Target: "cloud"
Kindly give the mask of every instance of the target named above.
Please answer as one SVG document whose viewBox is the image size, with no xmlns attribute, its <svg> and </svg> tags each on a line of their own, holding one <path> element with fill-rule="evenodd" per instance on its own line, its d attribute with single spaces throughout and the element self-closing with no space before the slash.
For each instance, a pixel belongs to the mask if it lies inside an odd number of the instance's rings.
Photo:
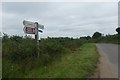
<svg viewBox="0 0 120 80">
<path fill-rule="evenodd" d="M 44 29 L 42 34 L 40 34 L 41 37 L 45 37 L 49 36 L 54 37 L 64 36 L 73 37 L 79 37 L 85 35 L 90 35 L 90 36 L 96 31 L 102 32 L 104 34 L 115 34 L 115 28 L 117 28 L 117 22 L 118 12 L 117 7 L 118 9 L 117 3 L 99 3 L 91 2 L 83 3 L 77 2 L 79 3 L 73 2 L 75 3 L 63 2 L 38 2 L 40 3 L 36 2 L 4 2 L 2 5 L 2 10 L 3 15 L 2 19 L 3 23 L 3 32 L 5 32 L 12 35 L 18 34 L 19 35 L 24 35 L 23 31 L 23 27 L 24 27 L 22 22 L 25 18 L 25 20 L 29 20 L 35 22 L 37 22 L 36 21 L 45 26 L 45 29 Z"/>
</svg>

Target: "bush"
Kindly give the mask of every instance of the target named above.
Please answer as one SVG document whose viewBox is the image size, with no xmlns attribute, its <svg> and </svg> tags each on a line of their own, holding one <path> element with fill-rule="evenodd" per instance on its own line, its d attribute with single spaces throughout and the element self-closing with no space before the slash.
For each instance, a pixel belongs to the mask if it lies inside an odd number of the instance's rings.
<svg viewBox="0 0 120 80">
<path fill-rule="evenodd" d="M 4 71 L 3 76 L 8 77 L 12 77 L 10 76 L 14 77 L 15 73 L 21 73 L 21 75 L 24 74 L 24 73 L 28 66 L 32 67 L 31 66 L 33 65 L 28 65 L 29 62 L 35 58 L 36 58 L 37 47 L 35 43 L 36 43 L 35 41 L 31 39 L 32 40 L 28 39 L 25 39 L 21 37 L 17 36 L 13 36 L 11 37 L 3 38 L 2 49 L 2 56 L 4 57 L 2 57 L 4 61 L 3 62 L 3 68 L 4 66 L 3 71 Z M 10 66 L 11 64 L 14 68 L 14 70 L 12 70 L 11 71 Z M 18 74 L 18 76 L 16 75 L 18 78 L 19 76 Z"/>
<path fill-rule="evenodd" d="M 61 56 L 66 50 L 73 51 L 77 48 L 81 46 L 83 44 L 89 40 L 82 39 L 84 40 L 80 39 L 67 38 L 51 38 L 43 39 L 39 41 L 39 50 L 38 52 L 38 47 L 35 40 L 31 38 L 26 36 L 27 37 L 14 36 L 7 36 L 6 34 L 4 38 L 3 36 L 3 42 L 2 40 L 3 45 L 2 49 L 3 49 L 3 63 L 3 72 L 4 70 L 3 76 L 6 77 L 22 77 L 26 74 L 31 70 L 41 67 L 45 66 L 51 63 L 57 59 L 61 57 Z M 13 70 L 12 71 L 10 66 L 12 66 Z M 39 55 L 38 57 L 38 53 L 39 51 Z"/>
<path fill-rule="evenodd" d="M 56 59 L 57 56 L 61 55 L 61 54 L 64 50 L 64 48 L 58 41 L 54 40 L 44 40 L 46 41 L 41 41 L 40 44 L 39 48 L 40 46 L 40 57 L 42 60 L 42 62 L 46 64 Z"/>
</svg>

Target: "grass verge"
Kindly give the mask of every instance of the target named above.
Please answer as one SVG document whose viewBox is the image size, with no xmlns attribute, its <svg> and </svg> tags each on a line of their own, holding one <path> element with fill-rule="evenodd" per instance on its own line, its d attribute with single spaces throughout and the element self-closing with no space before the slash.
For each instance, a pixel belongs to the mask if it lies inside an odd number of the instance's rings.
<svg viewBox="0 0 120 80">
<path fill-rule="evenodd" d="M 24 77 L 29 78 L 86 78 L 92 75 L 94 72 L 96 68 L 99 56 L 95 45 L 91 43 L 87 43 L 89 44 L 84 44 L 84 45 L 77 49 L 73 52 L 69 52 L 63 55 L 62 56 L 61 58 L 55 61 L 51 64 L 47 66 L 34 70 L 31 71 Z"/>
</svg>

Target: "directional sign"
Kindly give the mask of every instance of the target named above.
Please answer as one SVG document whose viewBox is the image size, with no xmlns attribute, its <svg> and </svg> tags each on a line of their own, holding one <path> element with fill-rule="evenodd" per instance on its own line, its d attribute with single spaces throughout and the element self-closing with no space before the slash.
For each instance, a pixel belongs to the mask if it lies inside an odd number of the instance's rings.
<svg viewBox="0 0 120 80">
<path fill-rule="evenodd" d="M 26 27 L 35 27 L 35 26 L 34 22 L 32 22 L 24 20 L 23 23 Z"/>
<path fill-rule="evenodd" d="M 32 22 L 24 20 L 23 23 L 23 24 L 25 27 L 24 28 L 24 32 L 28 34 L 33 34 L 38 35 L 38 32 L 42 32 L 40 33 L 44 32 L 42 30 L 38 30 L 38 28 L 43 29 L 44 29 L 44 25 L 39 24 L 36 22 Z"/>
<path fill-rule="evenodd" d="M 36 34 L 37 30 L 36 32 L 36 28 L 26 27 L 24 27 L 24 32 L 28 34 Z"/>
<path fill-rule="evenodd" d="M 42 33 L 44 31 L 41 30 L 37 30 Z"/>
<path fill-rule="evenodd" d="M 37 25 L 33 22 L 28 21 L 24 20 L 23 23 L 26 27 L 37 27 L 41 29 L 44 29 L 44 25 L 39 24 Z"/>
<path fill-rule="evenodd" d="M 44 29 L 44 25 L 38 24 L 38 28 L 43 29 Z"/>
</svg>

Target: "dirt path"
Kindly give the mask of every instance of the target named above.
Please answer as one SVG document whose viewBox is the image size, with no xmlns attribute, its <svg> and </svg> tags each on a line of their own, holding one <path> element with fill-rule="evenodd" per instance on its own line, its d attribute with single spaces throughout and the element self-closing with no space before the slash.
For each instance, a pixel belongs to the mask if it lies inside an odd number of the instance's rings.
<svg viewBox="0 0 120 80">
<path fill-rule="evenodd" d="M 110 63 L 112 62 L 110 62 L 108 57 L 107 56 L 101 48 L 100 46 L 96 45 L 100 56 L 99 60 L 98 69 L 97 67 L 96 72 L 94 76 L 91 77 L 94 78 L 118 78 L 118 71 L 114 68 L 113 64 Z"/>
</svg>

